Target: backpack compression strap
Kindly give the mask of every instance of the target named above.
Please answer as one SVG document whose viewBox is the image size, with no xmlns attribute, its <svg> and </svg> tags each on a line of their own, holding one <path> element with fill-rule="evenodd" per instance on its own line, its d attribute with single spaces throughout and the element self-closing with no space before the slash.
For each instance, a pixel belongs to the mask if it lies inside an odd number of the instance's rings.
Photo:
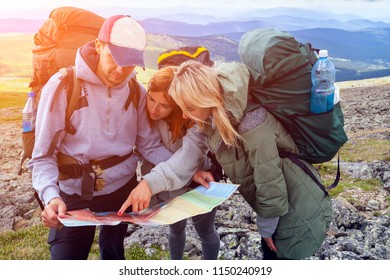
<svg viewBox="0 0 390 280">
<path fill-rule="evenodd" d="M 305 173 L 311 177 L 314 181 L 321 189 L 327 197 L 329 195 L 327 191 L 332 189 L 336 187 L 338 184 L 340 177 L 340 171 L 339 154 L 338 157 L 338 168 L 335 180 L 330 186 L 326 187 L 322 184 L 307 166 L 298 158 L 296 154 L 286 151 L 282 150 L 284 151 L 280 151 L 279 156 L 282 158 L 288 158 L 294 163 L 300 167 Z"/>
<path fill-rule="evenodd" d="M 214 171 L 218 177 L 219 178 L 214 178 L 218 181 L 222 180 L 226 181 L 227 177 L 222 167 L 217 160 L 214 153 L 210 151 L 207 154 L 207 156 L 211 161 L 212 162 Z"/>
</svg>

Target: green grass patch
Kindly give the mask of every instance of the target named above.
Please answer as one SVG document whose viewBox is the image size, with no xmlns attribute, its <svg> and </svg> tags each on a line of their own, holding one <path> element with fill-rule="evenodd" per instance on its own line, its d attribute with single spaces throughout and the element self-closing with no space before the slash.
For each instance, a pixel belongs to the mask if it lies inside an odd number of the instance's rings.
<svg viewBox="0 0 390 280">
<path fill-rule="evenodd" d="M 2 232 L 0 235 L 0 260 L 49 260 L 50 258 L 49 245 L 47 244 L 47 240 L 49 229 L 42 225 L 39 225 L 15 231 Z M 169 252 L 164 250 L 157 246 L 152 247 L 146 252 L 145 248 L 138 245 L 135 245 L 125 249 L 125 257 L 129 260 L 152 260 L 169 259 Z M 96 232 L 95 239 L 91 249 L 88 259 L 95 260 L 99 259 L 98 233 Z"/>
<path fill-rule="evenodd" d="M 390 141 L 386 140 L 374 139 L 369 138 L 367 139 L 363 139 L 351 140 L 342 147 L 340 151 L 340 157 L 343 161 L 352 162 L 364 161 L 385 160 L 390 160 Z"/>
<path fill-rule="evenodd" d="M 331 197 L 336 197 L 346 190 L 349 189 L 359 188 L 365 191 L 369 192 L 373 192 L 383 188 L 383 182 L 377 179 L 372 179 L 374 178 L 364 180 L 356 178 L 350 178 L 346 176 L 343 177 L 346 177 L 342 179 L 339 183 L 337 187 L 329 191 Z M 324 180 L 325 185 L 329 185 L 333 182 L 330 180 Z"/>
<path fill-rule="evenodd" d="M 18 107 L 22 108 L 27 100 L 27 94 L 29 90 L 28 84 L 30 79 L 22 78 L 16 78 L 14 79 L 10 78 L 5 79 L 1 79 L 0 86 L 0 108 Z"/>
<path fill-rule="evenodd" d="M 16 107 L 23 108 L 24 105 L 27 99 L 27 93 L 11 92 L 0 92 L 0 109 L 3 108 Z"/>
<path fill-rule="evenodd" d="M 128 248 L 126 248 L 125 252 L 125 256 L 127 260 L 160 260 L 169 259 L 169 252 L 165 250 L 163 250 L 158 246 L 150 246 L 152 247 L 147 250 L 149 252 L 146 252 L 145 248 L 140 246 L 141 245 L 133 245 Z"/>
<path fill-rule="evenodd" d="M 46 242 L 48 234 L 48 229 L 42 225 L 38 225 L 29 228 L 16 231 L 6 232 L 0 233 L 0 244 L 3 244 L 0 247 L 0 260 L 44 260 L 50 258 L 49 250 L 49 246 Z"/>
<path fill-rule="evenodd" d="M 337 187 L 329 191 L 330 197 L 336 197 L 348 189 L 359 188 L 365 191 L 369 192 L 376 191 L 379 189 L 383 188 L 383 182 L 380 180 L 374 178 L 366 179 L 353 178 L 345 174 L 341 171 L 341 177 Z M 319 164 L 315 164 L 316 168 L 320 174 L 324 185 L 329 187 L 333 183 L 336 177 L 337 171 L 337 164 L 330 162 Z"/>
<path fill-rule="evenodd" d="M 23 107 L 27 99 L 27 94 L 29 90 L 28 85 L 30 79 L 24 78 L 4 78 L 0 79 L 0 123 L 21 123 L 22 116 L 21 115 Z M 2 111 L 1 109 L 6 109 Z"/>
</svg>

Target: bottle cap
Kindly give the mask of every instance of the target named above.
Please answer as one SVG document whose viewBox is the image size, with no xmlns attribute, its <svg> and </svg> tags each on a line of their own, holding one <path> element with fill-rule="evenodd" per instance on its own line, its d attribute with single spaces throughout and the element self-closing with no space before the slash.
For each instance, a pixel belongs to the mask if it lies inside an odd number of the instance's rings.
<svg viewBox="0 0 390 280">
<path fill-rule="evenodd" d="M 329 57 L 328 56 L 328 51 L 326 50 L 320 50 L 319 53 L 319 58 Z"/>
<path fill-rule="evenodd" d="M 35 97 L 35 92 L 29 92 L 28 95 L 28 97 Z"/>
</svg>

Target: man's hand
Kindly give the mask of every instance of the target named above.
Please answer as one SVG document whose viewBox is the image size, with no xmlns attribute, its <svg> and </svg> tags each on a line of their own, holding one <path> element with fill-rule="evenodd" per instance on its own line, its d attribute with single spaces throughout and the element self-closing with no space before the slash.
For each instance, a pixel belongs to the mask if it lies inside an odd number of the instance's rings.
<svg viewBox="0 0 390 280">
<path fill-rule="evenodd" d="M 209 182 L 211 182 L 215 181 L 215 180 L 211 172 L 208 171 L 198 170 L 191 179 L 197 183 L 198 183 L 207 188 L 209 187 Z"/>
<path fill-rule="evenodd" d="M 57 197 L 57 198 L 52 199 L 45 207 L 41 215 L 42 221 L 44 225 L 44 226 L 49 227 L 58 228 L 63 225 L 59 222 L 58 217 L 65 217 L 65 213 L 67 208 L 66 205 L 61 198 Z"/>
<path fill-rule="evenodd" d="M 132 190 L 127 199 L 123 204 L 119 210 L 118 213 L 119 217 L 120 216 L 124 213 L 129 206 L 132 206 L 132 211 L 134 212 L 138 212 L 148 207 L 152 196 L 152 193 L 146 181 L 142 180 L 135 189 Z"/>
</svg>

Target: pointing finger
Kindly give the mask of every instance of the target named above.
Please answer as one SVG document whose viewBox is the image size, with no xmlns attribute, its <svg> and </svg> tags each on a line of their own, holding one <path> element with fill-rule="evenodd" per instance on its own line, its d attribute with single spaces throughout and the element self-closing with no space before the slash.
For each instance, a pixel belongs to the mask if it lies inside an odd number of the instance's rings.
<svg viewBox="0 0 390 280">
<path fill-rule="evenodd" d="M 128 198 L 122 205 L 117 214 L 119 215 L 117 216 L 120 216 L 126 211 L 128 207 L 132 205 L 132 203 L 131 199 Z"/>
</svg>

